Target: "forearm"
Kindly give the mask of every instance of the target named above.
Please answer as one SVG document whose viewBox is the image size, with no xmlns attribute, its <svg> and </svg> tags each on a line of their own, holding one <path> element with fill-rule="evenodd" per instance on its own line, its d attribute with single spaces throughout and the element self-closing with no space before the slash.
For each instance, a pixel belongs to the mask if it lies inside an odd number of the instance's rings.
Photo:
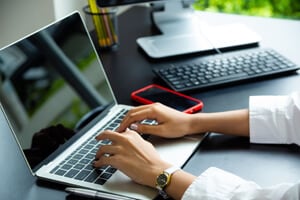
<svg viewBox="0 0 300 200">
<path fill-rule="evenodd" d="M 211 113 L 201 113 L 189 116 L 191 117 L 191 118 L 189 126 L 189 134 L 192 134 L 202 132 L 214 132 L 234 135 L 245 136 L 249 136 L 249 111 L 245 109 L 243 110 L 229 111 L 225 112 Z"/>
</svg>

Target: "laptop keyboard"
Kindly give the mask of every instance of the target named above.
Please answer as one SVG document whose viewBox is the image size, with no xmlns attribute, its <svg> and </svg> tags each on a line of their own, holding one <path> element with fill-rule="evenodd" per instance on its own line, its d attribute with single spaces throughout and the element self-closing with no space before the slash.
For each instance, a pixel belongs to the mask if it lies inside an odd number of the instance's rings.
<svg viewBox="0 0 300 200">
<path fill-rule="evenodd" d="M 74 178 L 74 179 L 102 185 L 116 172 L 116 169 L 110 166 L 103 166 L 100 168 L 94 168 L 92 164 L 95 158 L 95 154 L 102 145 L 110 144 L 110 140 L 105 140 L 99 141 L 95 140 L 95 137 L 104 130 L 115 130 L 118 126 L 126 114 L 128 110 L 124 109 L 116 116 L 116 118 L 105 125 L 101 129 L 97 131 L 86 141 L 80 146 L 62 162 L 49 173 L 70 178 Z"/>
<path fill-rule="evenodd" d="M 265 77 L 277 74 L 281 74 L 298 70 L 300 67 L 293 63 L 278 53 L 271 49 L 264 49 L 258 48 L 253 50 L 241 51 L 230 53 L 223 53 L 220 55 L 205 57 L 200 58 L 188 63 L 177 63 L 165 65 L 152 70 L 174 90 L 179 91 L 184 91 L 198 89 L 202 89 L 231 83 Z"/>
</svg>

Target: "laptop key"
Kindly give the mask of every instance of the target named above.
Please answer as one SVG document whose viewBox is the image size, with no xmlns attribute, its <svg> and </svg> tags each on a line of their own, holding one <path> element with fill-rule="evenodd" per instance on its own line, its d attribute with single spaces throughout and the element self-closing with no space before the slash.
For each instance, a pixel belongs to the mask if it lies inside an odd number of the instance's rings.
<svg viewBox="0 0 300 200">
<path fill-rule="evenodd" d="M 92 154 L 90 153 L 85 156 L 86 159 L 91 159 L 89 160 L 95 159 L 95 154 Z"/>
<path fill-rule="evenodd" d="M 61 168 L 61 169 L 66 170 L 68 170 L 72 168 L 72 165 L 68 164 L 64 164 Z"/>
<path fill-rule="evenodd" d="M 80 154 L 77 154 L 73 156 L 73 159 L 79 160 L 80 159 L 84 156 Z"/>
<path fill-rule="evenodd" d="M 88 152 L 89 151 L 85 149 L 82 149 L 78 152 L 81 154 L 87 154 Z"/>
<path fill-rule="evenodd" d="M 109 173 L 103 172 L 105 173 L 102 173 L 100 177 L 103 179 L 107 179 L 106 180 L 110 178 L 112 175 L 113 174 Z"/>
<path fill-rule="evenodd" d="M 105 184 L 107 180 L 105 179 L 99 178 L 94 182 L 101 185 Z"/>
<path fill-rule="evenodd" d="M 95 145 L 99 142 L 95 139 L 92 140 L 87 144 L 91 145 Z"/>
<path fill-rule="evenodd" d="M 72 159 L 70 160 L 66 163 L 73 165 L 75 165 L 78 161 L 79 160 Z"/>
<path fill-rule="evenodd" d="M 91 163 L 87 165 L 86 165 L 84 169 L 89 170 L 90 170 L 90 171 L 95 169 Z"/>
<path fill-rule="evenodd" d="M 79 163 L 75 165 L 74 168 L 80 170 L 84 168 L 86 166 L 84 165 Z"/>
<path fill-rule="evenodd" d="M 91 183 L 95 182 L 95 181 L 99 176 L 100 174 L 95 170 L 91 172 L 85 180 L 86 181 Z"/>
<path fill-rule="evenodd" d="M 59 166 L 57 166 L 49 172 L 51 173 L 52 174 L 59 169 Z"/>
<path fill-rule="evenodd" d="M 84 149 L 91 149 L 95 146 L 87 144 L 88 145 L 84 146 Z"/>
<path fill-rule="evenodd" d="M 91 150 L 91 153 L 95 155 L 97 153 L 98 149 L 99 148 L 95 148 Z"/>
<path fill-rule="evenodd" d="M 107 168 L 105 171 L 111 173 L 112 174 L 117 171 L 117 169 L 112 167 Z"/>
<path fill-rule="evenodd" d="M 56 171 L 55 174 L 58 175 L 62 176 L 68 171 L 64 170 L 59 169 L 59 170 Z"/>
<path fill-rule="evenodd" d="M 79 171 L 80 170 L 73 169 L 71 169 L 71 170 L 63 176 L 71 178 L 74 177 Z"/>
<path fill-rule="evenodd" d="M 75 178 L 75 179 L 80 180 L 84 180 L 91 172 L 87 170 L 83 170 L 79 173 L 78 173 L 76 177 Z"/>
<path fill-rule="evenodd" d="M 79 163 L 83 164 L 87 164 L 91 162 L 91 160 L 89 159 L 85 159 L 85 158 L 81 160 L 80 161 Z"/>
</svg>

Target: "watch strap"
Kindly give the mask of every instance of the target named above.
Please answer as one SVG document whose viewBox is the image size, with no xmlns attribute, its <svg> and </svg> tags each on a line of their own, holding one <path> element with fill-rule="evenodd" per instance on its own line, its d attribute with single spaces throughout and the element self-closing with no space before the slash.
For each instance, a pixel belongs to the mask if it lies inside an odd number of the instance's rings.
<svg viewBox="0 0 300 200">
<path fill-rule="evenodd" d="M 179 170 L 181 169 L 177 166 L 173 166 L 169 168 L 163 171 L 167 173 L 170 175 L 171 175 L 178 170 Z"/>
</svg>

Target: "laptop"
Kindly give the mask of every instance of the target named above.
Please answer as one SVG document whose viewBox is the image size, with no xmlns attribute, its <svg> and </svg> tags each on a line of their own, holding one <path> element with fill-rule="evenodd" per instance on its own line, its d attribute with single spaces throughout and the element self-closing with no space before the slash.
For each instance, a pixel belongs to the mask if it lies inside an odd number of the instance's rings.
<svg viewBox="0 0 300 200">
<path fill-rule="evenodd" d="M 104 166 L 98 169 L 93 168 L 92 163 L 96 152 L 103 145 L 107 145 L 110 141 L 97 141 L 93 138 L 106 129 L 115 130 L 131 106 L 118 104 L 111 88 L 107 77 L 88 32 L 79 13 L 75 12 L 63 18 L 0 50 L 0 69 L 1 81 L 0 90 L 1 110 L 5 115 L 8 123 L 20 148 L 15 150 L 22 152 L 34 176 L 40 179 L 55 182 L 69 186 L 73 186 L 87 188 L 137 199 L 154 199 L 157 195 L 157 190 L 137 184 L 119 170 L 109 166 Z M 153 143 L 162 158 L 182 168 L 186 162 L 203 139 L 203 135 L 192 136 L 179 139 L 167 139 L 151 136 L 147 139 Z M 152 119 L 146 119 L 144 123 L 153 123 Z"/>
</svg>

